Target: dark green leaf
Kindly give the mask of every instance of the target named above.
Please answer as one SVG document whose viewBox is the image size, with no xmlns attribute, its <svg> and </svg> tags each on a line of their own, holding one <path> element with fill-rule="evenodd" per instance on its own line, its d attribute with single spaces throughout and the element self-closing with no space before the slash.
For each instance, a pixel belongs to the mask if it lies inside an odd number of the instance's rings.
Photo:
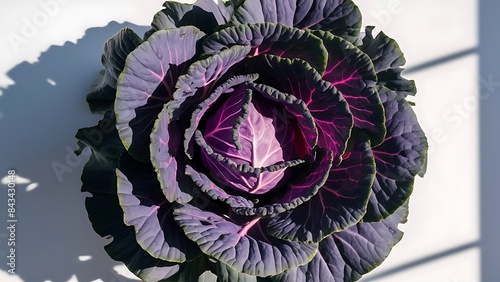
<svg viewBox="0 0 500 282">
<path fill-rule="evenodd" d="M 404 97 L 416 94 L 416 89 L 415 82 L 401 77 L 402 67 L 406 62 L 404 55 L 396 41 L 381 32 L 374 38 L 372 34 L 374 27 L 368 26 L 365 30 L 366 35 L 363 39 L 363 45 L 359 48 L 368 55 L 369 55 L 372 60 L 378 76 L 378 85 L 386 87 L 397 92 Z"/>
</svg>

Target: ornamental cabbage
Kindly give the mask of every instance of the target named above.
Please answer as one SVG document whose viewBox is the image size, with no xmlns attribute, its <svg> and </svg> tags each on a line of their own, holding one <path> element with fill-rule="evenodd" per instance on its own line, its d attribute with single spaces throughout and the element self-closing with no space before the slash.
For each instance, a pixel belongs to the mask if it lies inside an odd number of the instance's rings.
<svg viewBox="0 0 500 282">
<path fill-rule="evenodd" d="M 83 191 L 93 194 L 85 202 L 94 229 L 100 236 L 113 238 L 105 248 L 110 257 L 122 262 L 143 281 L 197 281 L 207 271 L 216 276 L 218 281 L 354 281 L 379 265 L 402 236 L 397 224 L 405 222 L 415 176 L 423 174 L 427 151 L 426 138 L 406 97 L 416 93 L 415 82 L 401 77 L 405 60 L 397 43 L 382 32 L 373 37 L 373 26 L 360 33 L 361 13 L 351 0 L 232 0 L 217 4 L 210 0 L 200 0 L 193 5 L 166 1 L 163 9 L 155 15 L 149 31 L 142 38 L 127 27 L 105 42 L 102 62 L 104 67 L 88 91 L 87 100 L 92 112 L 104 114 L 97 126 L 80 129 L 77 134 L 81 150 L 89 146 L 93 152 L 82 173 Z M 113 123 L 113 131 L 102 131 Z"/>
</svg>

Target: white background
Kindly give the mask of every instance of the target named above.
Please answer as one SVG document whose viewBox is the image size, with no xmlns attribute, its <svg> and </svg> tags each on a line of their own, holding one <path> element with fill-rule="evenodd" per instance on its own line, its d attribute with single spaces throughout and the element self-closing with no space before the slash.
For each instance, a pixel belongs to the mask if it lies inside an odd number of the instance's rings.
<svg viewBox="0 0 500 282">
<path fill-rule="evenodd" d="M 417 116 L 430 141 L 429 165 L 425 179 L 417 179 L 411 200 L 409 221 L 400 227 L 405 233 L 404 237 L 381 266 L 365 277 L 362 281 L 434 281 L 439 282 L 480 281 L 480 248 L 470 246 L 479 240 L 479 136 L 478 132 L 479 58 L 477 53 L 470 54 L 410 73 L 405 76 L 417 81 L 418 93 L 415 99 Z M 0 153 L 20 149 L 20 156 L 39 156 L 36 160 L 22 157 L 15 160 L 6 159 L 0 154 L 0 170 L 15 165 L 19 175 L 27 179 L 18 185 L 19 215 L 24 217 L 24 222 L 20 219 L 18 234 L 20 252 L 25 258 L 19 258 L 19 277 L 5 276 L 5 265 L 0 265 L 0 281 L 28 281 L 25 277 L 39 277 L 40 281 L 82 281 L 100 279 L 105 282 L 123 279 L 117 272 L 130 276 L 119 264 L 110 260 L 102 249 L 106 242 L 93 232 L 86 216 L 78 179 L 84 164 L 77 166 L 60 183 L 50 167 L 56 161 L 63 161 L 66 155 L 66 147 L 74 144 L 74 131 L 81 126 L 91 126 L 97 117 L 80 119 L 78 114 L 85 115 L 84 106 L 75 102 L 75 116 L 60 117 L 73 126 L 56 132 L 48 123 L 39 125 L 47 128 L 34 138 L 27 133 L 20 121 L 0 111 L 0 129 L 6 138 L 0 136 Z M 161 7 L 163 1 L 149 0 L 93 1 L 20 0 L 0 3 L 0 86 L 6 87 L 17 83 L 7 76 L 7 72 L 23 61 L 34 63 L 50 46 L 73 43 L 82 38 L 88 28 L 105 26 L 111 21 L 148 25 L 152 17 Z M 478 3 L 474 0 L 418 0 L 359 0 L 355 2 L 360 8 L 364 17 L 364 25 L 376 25 L 375 33 L 381 30 L 397 40 L 406 56 L 408 69 L 478 46 Z M 23 93 L 23 98 L 10 97 L 7 89 L 0 101 L 3 109 L 6 102 L 15 101 L 12 106 L 23 110 L 23 102 L 29 109 L 33 95 L 50 95 L 50 93 Z M 14 134 L 25 136 L 31 140 L 13 145 Z M 58 116 L 58 105 L 45 114 Z M 24 115 L 25 119 L 37 120 L 28 110 Z M 44 3 L 57 3 L 48 11 Z M 91 279 L 82 274 L 95 271 Z M 2 199 L 0 214 L 6 210 Z M 74 96 L 70 99 L 77 102 L 82 96 Z M 51 214 L 43 212 L 51 204 Z M 84 249 L 70 247 L 80 244 Z M 0 236 L 2 249 L 6 245 Z M 22 205 L 23 200 L 31 205 Z M 33 276 L 26 273 L 41 273 Z"/>
</svg>

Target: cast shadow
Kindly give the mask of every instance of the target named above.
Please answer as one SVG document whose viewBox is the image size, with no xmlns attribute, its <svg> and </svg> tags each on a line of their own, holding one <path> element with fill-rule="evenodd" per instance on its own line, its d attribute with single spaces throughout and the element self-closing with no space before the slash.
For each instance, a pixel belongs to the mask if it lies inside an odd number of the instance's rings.
<svg viewBox="0 0 500 282">
<path fill-rule="evenodd" d="M 112 22 L 105 27 L 88 29 L 84 37 L 75 44 L 67 43 L 62 46 L 53 46 L 41 55 L 39 62 L 32 64 L 25 62 L 8 71 L 8 75 L 16 84 L 4 90 L 0 100 L 0 178 L 6 176 L 9 169 L 14 169 L 17 176 L 29 179 L 29 183 L 18 184 L 16 192 L 16 230 L 15 239 L 16 273 L 22 280 L 32 282 L 77 280 L 82 282 L 100 279 L 105 282 L 134 281 L 119 275 L 112 268 L 122 264 L 109 258 L 103 248 L 108 242 L 94 232 L 88 219 L 84 204 L 85 195 L 80 192 L 81 185 L 80 176 L 88 155 L 80 158 L 75 157 L 72 153 L 76 146 L 75 134 L 78 128 L 96 125 L 101 116 L 91 115 L 85 100 L 85 93 L 102 67 L 100 61 L 104 43 L 110 37 L 124 27 L 130 27 L 141 36 L 148 29 L 127 23 L 123 24 Z M 7 272 L 11 268 L 6 264 L 8 231 L 5 227 L 7 220 L 7 193 L 5 185 L 1 185 L 0 208 L 0 270 Z"/>
</svg>

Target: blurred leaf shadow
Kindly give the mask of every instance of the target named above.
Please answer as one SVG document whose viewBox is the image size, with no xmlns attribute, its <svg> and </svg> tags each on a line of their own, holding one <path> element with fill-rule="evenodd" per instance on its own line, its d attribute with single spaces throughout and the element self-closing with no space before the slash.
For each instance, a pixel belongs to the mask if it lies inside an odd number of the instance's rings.
<svg viewBox="0 0 500 282">
<path fill-rule="evenodd" d="M 9 169 L 16 169 L 16 174 L 39 184 L 36 189 L 27 189 L 27 184 L 18 184 L 16 195 L 16 274 L 25 281 L 67 281 L 74 277 L 81 281 L 93 281 L 97 279 L 108 282 L 124 282 L 133 281 L 117 274 L 113 267 L 122 264 L 109 258 L 103 248 L 107 241 L 94 232 L 88 219 L 84 204 L 85 195 L 80 192 L 81 185 L 80 176 L 88 155 L 78 158 L 71 153 L 76 147 L 75 134 L 78 128 L 96 125 L 100 115 L 91 115 L 85 100 L 85 93 L 102 67 L 100 63 L 103 46 L 106 40 L 122 28 L 129 27 L 141 35 L 148 29 L 127 23 L 121 24 L 112 21 L 105 27 L 88 29 L 84 37 L 75 44 L 67 43 L 62 46 L 52 46 L 40 56 L 39 62 L 32 64 L 25 62 L 18 65 L 8 72 L 8 76 L 16 83 L 4 90 L 0 100 L 0 178 L 6 176 Z M 0 270 L 6 271 L 10 268 L 6 263 L 7 238 L 5 225 L 7 218 L 7 200 L 0 202 Z M 6 199 L 5 185 L 0 185 L 0 199 Z M 86 255 L 86 259 L 78 258 Z"/>
</svg>

